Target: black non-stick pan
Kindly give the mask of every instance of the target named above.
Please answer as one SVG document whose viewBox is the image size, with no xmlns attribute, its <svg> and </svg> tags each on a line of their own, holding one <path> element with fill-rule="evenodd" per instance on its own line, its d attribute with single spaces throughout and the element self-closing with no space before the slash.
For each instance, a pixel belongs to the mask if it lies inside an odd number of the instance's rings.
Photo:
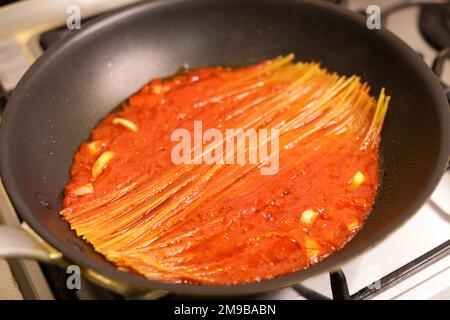
<svg viewBox="0 0 450 320">
<path fill-rule="evenodd" d="M 333 268 L 373 245 L 408 219 L 428 198 L 438 182 L 447 164 L 450 147 L 450 124 L 448 104 L 438 81 L 419 56 L 399 39 L 386 30 L 369 30 L 363 17 L 322 1 L 263 0 L 148 1 L 132 6 L 86 25 L 46 51 L 24 76 L 10 98 L 2 119 L 0 135 L 0 161 L 1 177 L 14 206 L 29 226 L 69 262 L 81 266 L 85 275 L 106 286 L 130 295 L 148 292 L 173 292 L 190 295 L 241 295 L 271 290 L 299 282 L 313 275 Z M 313 267 L 269 280 L 242 285 L 220 286 L 163 283 L 120 271 L 75 234 L 59 215 L 63 188 L 68 181 L 73 154 L 99 120 L 151 78 L 173 75 L 184 63 L 193 68 L 215 65 L 247 65 L 291 52 L 295 53 L 298 60 L 318 61 L 328 69 L 346 75 L 357 74 L 371 84 L 374 95 L 384 86 L 392 99 L 382 135 L 381 152 L 383 166 L 381 183 L 374 208 L 363 229 L 345 248 Z M 59 256 L 54 252 L 49 257 L 39 247 L 27 250 L 24 232 L 1 227 L 0 239 L 8 238 L 10 242 L 9 256 L 25 255 L 45 259 Z"/>
</svg>

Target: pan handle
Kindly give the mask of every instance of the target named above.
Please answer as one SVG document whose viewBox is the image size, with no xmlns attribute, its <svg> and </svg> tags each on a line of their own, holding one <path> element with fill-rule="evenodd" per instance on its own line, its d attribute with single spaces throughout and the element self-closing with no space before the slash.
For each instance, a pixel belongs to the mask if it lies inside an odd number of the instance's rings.
<svg viewBox="0 0 450 320">
<path fill-rule="evenodd" d="M 15 258 L 19 258 L 32 259 L 44 262 L 50 262 L 54 264 L 63 264 L 63 255 L 44 241 L 38 236 L 34 232 L 27 224 L 24 223 L 20 226 L 4 225 L 0 225 L 0 258 L 4 258 L 8 259 Z"/>
<path fill-rule="evenodd" d="M 26 224 L 22 223 L 20 226 L 0 225 L 0 258 L 13 259 L 13 258 L 32 259 L 65 267 L 71 264 L 64 259 L 62 253 L 53 248 L 42 239 Z M 95 283 L 124 296 L 131 299 L 157 299 L 169 293 L 161 290 L 150 290 L 146 288 L 140 288 L 121 281 L 109 278 L 93 270 L 86 268 L 82 268 L 83 276 Z"/>
</svg>

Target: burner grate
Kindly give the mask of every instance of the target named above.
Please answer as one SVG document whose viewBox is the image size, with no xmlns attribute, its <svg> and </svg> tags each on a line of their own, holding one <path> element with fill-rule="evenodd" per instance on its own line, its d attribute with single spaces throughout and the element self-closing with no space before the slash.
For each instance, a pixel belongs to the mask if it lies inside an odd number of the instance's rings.
<svg viewBox="0 0 450 320">
<path fill-rule="evenodd" d="M 421 34 L 425 38 L 428 43 L 438 50 L 442 50 L 447 47 L 450 47 L 450 4 L 448 5 L 436 5 L 424 6 L 421 10 L 419 21 L 419 26 Z"/>
</svg>

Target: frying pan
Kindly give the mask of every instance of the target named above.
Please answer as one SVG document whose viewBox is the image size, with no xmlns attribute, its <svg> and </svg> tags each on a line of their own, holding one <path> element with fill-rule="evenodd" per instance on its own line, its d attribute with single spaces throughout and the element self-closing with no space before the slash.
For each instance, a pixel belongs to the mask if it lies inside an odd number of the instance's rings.
<svg viewBox="0 0 450 320">
<path fill-rule="evenodd" d="M 399 39 L 386 30 L 368 30 L 363 18 L 333 5 L 322 2 L 283 0 L 200 0 L 194 1 L 170 0 L 140 3 L 114 13 L 85 26 L 45 52 L 23 77 L 8 102 L 1 125 L 0 138 L 0 161 L 1 177 L 15 208 L 33 232 L 9 226 L 0 228 L 0 254 L 9 258 L 20 256 L 53 262 L 78 264 L 89 279 L 130 297 L 151 297 L 166 292 L 188 295 L 243 295 L 272 290 L 297 283 L 311 276 L 334 268 L 370 247 L 411 217 L 431 194 L 445 169 L 449 157 L 450 125 L 448 103 L 438 81 L 419 56 Z M 383 131 L 381 144 L 382 178 L 374 208 L 364 227 L 347 246 L 313 267 L 269 280 L 240 285 L 214 286 L 159 282 L 118 270 L 75 234 L 59 215 L 64 185 L 69 181 L 69 171 L 74 153 L 101 118 L 152 78 L 171 75 L 186 62 L 192 68 L 215 65 L 246 65 L 291 52 L 295 53 L 298 60 L 318 61 L 328 69 L 346 75 L 357 74 L 371 84 L 374 95 L 384 86 L 392 99 Z M 45 241 L 36 242 L 34 232 Z"/>
</svg>

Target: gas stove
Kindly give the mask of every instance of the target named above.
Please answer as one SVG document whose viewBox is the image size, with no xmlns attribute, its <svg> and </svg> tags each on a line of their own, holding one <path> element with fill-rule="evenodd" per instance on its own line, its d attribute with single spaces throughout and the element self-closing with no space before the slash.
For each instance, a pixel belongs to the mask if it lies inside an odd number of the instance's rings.
<svg viewBox="0 0 450 320">
<path fill-rule="evenodd" d="M 252 297 L 258 299 L 450 299 L 450 174 L 447 170 L 432 196 L 412 218 L 385 239 L 360 255 L 331 272 L 318 275 L 295 286 Z M 67 18 L 67 6 L 77 4 L 81 9 L 83 23 L 93 17 L 140 0 L 117 0 L 113 2 L 104 0 L 72 1 L 27 0 L 0 7 L 0 110 L 22 75 L 39 55 L 70 31 L 64 26 Z M 375 4 L 381 7 L 383 25 L 396 34 L 414 49 L 438 75 L 449 98 L 450 66 L 447 59 L 450 55 L 450 2 L 434 0 L 435 5 L 422 5 L 428 1 L 346 0 L 333 2 L 363 15 L 367 6 Z M 42 265 L 32 261 L 0 261 L 0 299 L 120 299 L 124 298 L 84 280 L 81 290 L 72 291 L 66 288 L 66 272 L 58 267 Z M 4 191 L 0 187 L 0 223 L 15 224 L 21 223 Z M 175 295 L 168 295 L 162 299 L 180 299 Z"/>
</svg>

